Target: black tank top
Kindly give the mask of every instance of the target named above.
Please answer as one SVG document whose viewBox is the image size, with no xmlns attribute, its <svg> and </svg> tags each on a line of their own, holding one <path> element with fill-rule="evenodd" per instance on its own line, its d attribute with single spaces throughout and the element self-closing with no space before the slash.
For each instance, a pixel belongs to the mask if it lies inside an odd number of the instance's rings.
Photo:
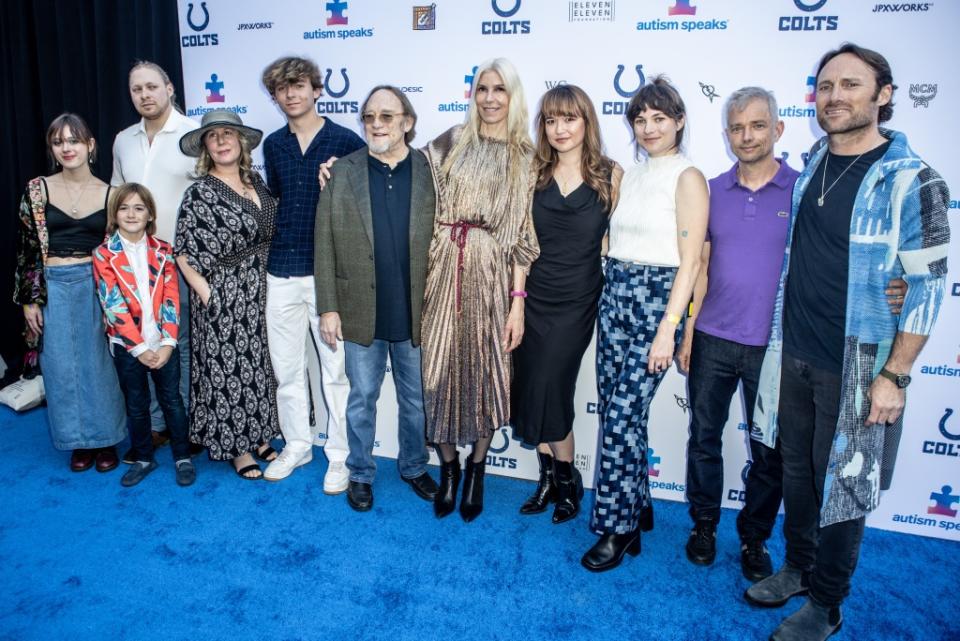
<svg viewBox="0 0 960 641">
<path fill-rule="evenodd" d="M 48 232 L 48 257 L 58 257 L 62 258 L 90 256 L 94 249 L 102 243 L 104 239 L 107 222 L 105 198 L 104 207 L 82 218 L 73 218 L 51 203 L 47 203 L 45 211 L 46 215 L 46 225 Z M 107 200 L 109 197 L 110 187 L 107 191 Z"/>
</svg>

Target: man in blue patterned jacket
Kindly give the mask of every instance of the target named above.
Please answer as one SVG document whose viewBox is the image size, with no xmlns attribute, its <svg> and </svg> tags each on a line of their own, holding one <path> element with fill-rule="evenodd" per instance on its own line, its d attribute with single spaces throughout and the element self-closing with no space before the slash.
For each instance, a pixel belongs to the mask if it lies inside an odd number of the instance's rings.
<svg viewBox="0 0 960 641">
<path fill-rule="evenodd" d="M 902 428 L 902 414 L 910 370 L 931 331 L 944 294 L 949 231 L 947 216 L 949 194 L 944 180 L 909 148 L 905 135 L 878 127 L 892 117 L 893 82 L 890 67 L 882 54 L 847 43 L 822 57 L 817 73 L 816 100 L 818 122 L 827 135 L 813 150 L 810 162 L 796 183 L 786 252 L 775 305 L 772 331 L 761 373 L 751 436 L 771 447 L 779 440 L 783 461 L 786 563 L 780 571 L 747 589 L 746 599 L 757 606 L 778 607 L 795 595 L 810 594 L 803 607 L 784 621 L 770 638 L 779 641 L 824 640 L 840 628 L 840 606 L 849 591 L 863 533 L 865 516 L 878 505 L 880 490 L 888 488 Z M 889 315 L 883 292 L 888 282 L 899 275 L 909 284 L 900 316 Z"/>
</svg>

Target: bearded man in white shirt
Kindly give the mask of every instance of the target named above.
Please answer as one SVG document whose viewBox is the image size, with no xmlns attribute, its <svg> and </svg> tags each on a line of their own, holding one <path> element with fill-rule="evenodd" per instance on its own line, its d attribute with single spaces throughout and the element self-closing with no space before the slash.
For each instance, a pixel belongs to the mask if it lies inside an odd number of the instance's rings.
<svg viewBox="0 0 960 641">
<path fill-rule="evenodd" d="M 113 147 L 113 169 L 111 185 L 116 186 L 129 182 L 141 183 L 149 189 L 157 205 L 156 236 L 168 242 L 173 243 L 178 210 L 185 190 L 194 180 L 195 160 L 183 154 L 178 146 L 181 136 L 199 127 L 196 122 L 188 118 L 175 108 L 175 90 L 167 73 L 156 62 L 140 61 L 134 64 L 129 75 L 129 91 L 135 109 L 141 116 L 141 120 L 117 134 Z M 189 407 L 189 289 L 180 276 L 181 320 L 178 342 L 181 365 L 180 389 L 185 407 Z M 158 446 L 167 442 L 170 437 L 164 426 L 163 416 L 151 385 L 151 410 L 154 445 Z M 122 458 L 127 463 L 133 462 L 129 452 Z M 192 454 L 201 451 L 198 446 L 192 446 Z"/>
</svg>

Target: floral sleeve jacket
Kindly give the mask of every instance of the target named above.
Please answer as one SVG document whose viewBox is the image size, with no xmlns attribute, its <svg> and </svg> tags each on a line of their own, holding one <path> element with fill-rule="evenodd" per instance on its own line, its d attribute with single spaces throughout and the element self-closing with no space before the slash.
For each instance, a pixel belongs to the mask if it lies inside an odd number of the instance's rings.
<svg viewBox="0 0 960 641">
<path fill-rule="evenodd" d="M 30 181 L 20 203 L 19 214 L 17 253 L 17 263 L 15 275 L 14 302 L 21 305 L 34 304 L 45 305 L 47 296 L 44 272 L 48 243 L 48 237 L 45 218 L 45 200 L 42 187 L 42 179 L 38 177 Z"/>
<path fill-rule="evenodd" d="M 880 130 L 892 142 L 882 158 L 869 168 L 860 186 L 853 208 L 850 228 L 847 309 L 839 417 L 826 473 L 820 522 L 821 526 L 859 518 L 878 506 L 880 490 L 889 487 L 902 427 L 902 417 L 894 426 L 864 426 L 870 407 L 868 389 L 888 358 L 897 332 L 929 336 L 944 296 L 950 235 L 948 221 L 949 193 L 944 179 L 911 150 L 903 133 Z M 811 160 L 795 184 L 787 243 L 775 304 L 771 335 L 762 365 L 751 437 L 773 448 L 777 440 L 783 336 L 783 308 L 793 232 L 803 194 L 828 149 L 824 137 L 814 149 Z M 909 284 L 900 316 L 889 314 L 884 291 L 889 280 L 900 277 Z"/>
<path fill-rule="evenodd" d="M 123 345 L 134 357 L 145 351 L 141 328 L 143 303 L 140 299 L 136 278 L 125 254 L 119 232 L 116 232 L 93 252 L 93 267 L 98 293 L 111 342 Z M 176 346 L 179 326 L 179 286 L 172 245 L 153 236 L 147 236 L 150 303 L 164 345 Z"/>
</svg>

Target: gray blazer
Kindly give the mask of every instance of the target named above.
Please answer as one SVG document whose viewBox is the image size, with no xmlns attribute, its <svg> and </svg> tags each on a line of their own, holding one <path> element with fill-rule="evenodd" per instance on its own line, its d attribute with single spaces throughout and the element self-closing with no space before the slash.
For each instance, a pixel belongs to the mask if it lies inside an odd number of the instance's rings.
<svg viewBox="0 0 960 641">
<path fill-rule="evenodd" d="M 374 340 L 376 305 L 373 226 L 369 190 L 368 167 L 368 150 L 366 146 L 336 161 L 331 171 L 331 178 L 318 200 L 315 233 L 315 280 L 317 313 L 339 312 L 344 340 L 367 346 Z M 420 341 L 420 324 L 430 243 L 432 238 L 436 202 L 435 189 L 428 161 L 422 152 L 411 148 L 412 175 L 409 247 L 412 343 L 417 346 Z"/>
</svg>

